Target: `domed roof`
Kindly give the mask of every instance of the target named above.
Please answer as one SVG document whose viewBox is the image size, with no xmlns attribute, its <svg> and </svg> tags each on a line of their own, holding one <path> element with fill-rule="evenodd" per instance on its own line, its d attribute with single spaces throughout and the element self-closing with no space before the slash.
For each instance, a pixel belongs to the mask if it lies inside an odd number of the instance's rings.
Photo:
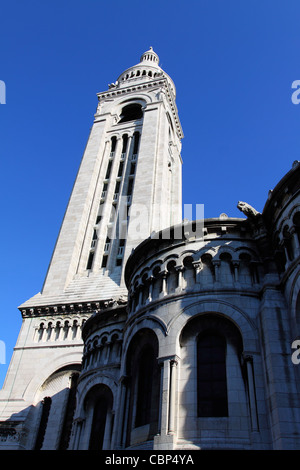
<svg viewBox="0 0 300 470">
<path fill-rule="evenodd" d="M 158 55 L 154 52 L 152 47 L 150 47 L 150 49 L 143 53 L 140 59 L 140 63 L 145 62 L 146 62 L 150 65 L 159 65 L 159 59 Z"/>
<path fill-rule="evenodd" d="M 118 78 L 116 83 L 120 86 L 124 86 L 128 80 L 147 79 L 151 80 L 153 77 L 162 76 L 166 77 L 173 93 L 176 97 L 176 91 L 174 83 L 167 73 L 163 71 L 159 65 L 159 57 L 154 51 L 151 46 L 146 52 L 144 52 L 140 58 L 140 62 L 124 71 Z"/>
</svg>

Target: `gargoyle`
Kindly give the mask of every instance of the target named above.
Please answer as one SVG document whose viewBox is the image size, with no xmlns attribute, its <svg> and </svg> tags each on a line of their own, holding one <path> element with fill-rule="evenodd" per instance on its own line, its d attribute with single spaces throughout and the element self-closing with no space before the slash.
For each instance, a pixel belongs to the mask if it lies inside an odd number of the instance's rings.
<svg viewBox="0 0 300 470">
<path fill-rule="evenodd" d="M 249 218 L 254 218 L 262 214 L 259 212 L 246 202 L 239 201 L 237 205 L 237 208 L 242 212 Z"/>
</svg>

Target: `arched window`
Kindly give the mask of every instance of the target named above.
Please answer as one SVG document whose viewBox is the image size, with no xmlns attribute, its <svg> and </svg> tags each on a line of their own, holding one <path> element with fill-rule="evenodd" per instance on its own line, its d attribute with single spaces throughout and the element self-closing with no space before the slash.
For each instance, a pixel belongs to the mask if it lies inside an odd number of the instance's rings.
<svg viewBox="0 0 300 470">
<path fill-rule="evenodd" d="M 128 387 L 127 393 L 128 401 L 128 407 L 124 411 L 129 414 L 124 418 L 127 422 L 126 443 L 126 447 L 136 443 L 136 439 L 146 441 L 150 439 L 157 433 L 158 427 L 159 394 L 160 386 L 160 374 L 157 361 L 158 353 L 158 341 L 156 335 L 150 329 L 142 329 L 134 336 L 129 347 L 127 357 L 127 365 Z"/>
<path fill-rule="evenodd" d="M 194 413 L 203 422 L 204 418 L 222 417 L 231 419 L 243 410 L 243 420 L 246 426 L 248 418 L 248 407 L 246 390 L 247 384 L 245 366 L 242 357 L 243 343 L 240 331 L 232 321 L 216 313 L 205 313 L 191 319 L 185 326 L 180 337 L 181 353 L 181 375 L 183 390 L 187 387 L 190 391 L 190 380 L 195 384 L 195 402 L 191 401 L 184 393 L 179 400 L 183 409 L 188 408 L 191 417 Z M 235 408 L 236 397 L 238 393 L 240 408 Z M 218 429 L 220 421 L 216 420 L 214 429 Z M 191 362 L 196 366 L 191 368 Z M 188 434 L 185 428 L 184 433 Z"/>
<path fill-rule="evenodd" d="M 122 137 L 122 143 L 123 141 L 122 148 L 122 154 L 124 154 L 125 153 L 127 149 L 128 139 L 128 135 L 126 134 L 125 133 Z"/>
<path fill-rule="evenodd" d="M 104 396 L 98 399 L 95 405 L 93 417 L 93 420 L 91 433 L 89 446 L 89 450 L 101 450 L 103 445 L 104 436 L 106 419 L 107 411 L 107 401 Z"/>
<path fill-rule="evenodd" d="M 117 140 L 116 136 L 113 136 L 111 139 L 111 153 L 114 153 L 116 149 L 116 146 Z"/>
<path fill-rule="evenodd" d="M 122 123 L 135 120 L 141 119 L 143 115 L 142 108 L 141 104 L 135 103 L 131 103 L 133 104 L 129 104 L 124 107 L 123 107 L 119 122 Z"/>
<path fill-rule="evenodd" d="M 232 257 L 230 253 L 225 252 L 220 254 L 221 265 L 220 266 L 221 274 L 221 278 L 224 283 L 232 283 L 233 279 L 234 271 L 232 263 Z"/>
<path fill-rule="evenodd" d="M 152 391 L 152 383 L 153 371 L 154 353 L 152 347 L 149 346 L 145 347 L 140 356 L 140 360 L 138 373 L 137 396 L 136 418 L 135 423 L 136 427 L 151 423 L 150 422 L 151 399 Z"/>
<path fill-rule="evenodd" d="M 133 135 L 134 139 L 134 144 L 133 153 L 134 155 L 138 153 L 140 137 L 140 133 L 139 132 L 135 132 Z"/>
<path fill-rule="evenodd" d="M 228 416 L 227 384 L 226 373 L 226 341 L 224 337 L 212 331 L 213 332 L 206 332 L 198 337 L 197 346 L 197 394 L 198 398 L 197 403 L 198 417 L 215 417 Z"/>
<path fill-rule="evenodd" d="M 193 266 L 193 262 L 194 260 L 192 256 L 188 256 L 184 258 L 183 263 L 184 268 L 183 273 L 183 288 L 190 289 L 188 288 L 193 288 L 195 281 L 195 271 Z"/>
<path fill-rule="evenodd" d="M 98 385 L 95 389 L 91 389 L 88 399 L 91 404 L 87 406 L 93 406 L 93 413 L 91 430 L 89 442 L 89 450 L 101 450 L 105 447 L 109 447 L 109 445 L 104 445 L 104 443 L 107 427 L 108 429 L 108 418 L 112 420 L 111 411 L 113 403 L 113 398 L 111 390 L 105 385 Z"/>
<path fill-rule="evenodd" d="M 172 260 L 168 262 L 167 267 L 168 274 L 167 281 L 167 293 L 169 294 L 175 292 L 175 290 L 177 287 L 177 283 L 178 277 L 176 269 L 176 264 L 175 260 Z"/>
</svg>

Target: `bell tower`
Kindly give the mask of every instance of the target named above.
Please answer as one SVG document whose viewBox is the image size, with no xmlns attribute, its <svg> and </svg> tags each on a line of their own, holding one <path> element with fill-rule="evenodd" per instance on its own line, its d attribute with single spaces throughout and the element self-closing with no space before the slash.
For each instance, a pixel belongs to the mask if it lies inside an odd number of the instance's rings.
<svg viewBox="0 0 300 470">
<path fill-rule="evenodd" d="M 42 400 L 43 394 L 58 382 L 55 375 L 59 372 L 60 381 L 68 381 L 71 374 L 80 368 L 82 353 L 81 329 L 84 321 L 96 310 L 100 310 L 105 303 L 114 301 L 126 303 L 127 293 L 123 274 L 127 258 L 138 244 L 154 232 L 181 222 L 182 218 L 181 181 L 181 140 L 183 136 L 175 101 L 176 92 L 173 80 L 160 68 L 158 55 L 151 48 L 141 56 L 139 63 L 127 69 L 103 92 L 98 93 L 98 103 L 93 123 L 78 173 L 73 188 L 41 292 L 23 303 L 19 308 L 22 313 L 23 323 L 1 395 L 0 420 L 9 420 L 11 415 L 19 416 L 22 424 L 32 404 Z"/>
<path fill-rule="evenodd" d="M 153 232 L 181 222 L 181 144 L 182 132 L 175 101 L 176 93 L 173 81 L 160 67 L 158 55 L 151 48 L 142 55 L 139 63 L 123 72 L 107 91 L 98 93 L 98 105 L 90 135 L 57 242 L 42 291 L 36 300 L 46 299 L 55 300 L 59 296 L 81 296 L 81 300 L 96 300 L 114 295 L 124 295 L 123 271 L 127 257 L 136 246 Z"/>
</svg>

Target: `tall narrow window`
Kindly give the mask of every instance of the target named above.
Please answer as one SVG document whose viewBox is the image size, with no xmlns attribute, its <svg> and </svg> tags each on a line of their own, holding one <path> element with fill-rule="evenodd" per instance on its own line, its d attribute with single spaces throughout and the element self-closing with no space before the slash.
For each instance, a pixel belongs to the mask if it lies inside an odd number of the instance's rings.
<svg viewBox="0 0 300 470">
<path fill-rule="evenodd" d="M 101 194 L 101 198 L 104 199 L 105 199 L 107 192 L 108 187 L 108 183 L 106 181 L 103 185 L 102 193 Z"/>
<path fill-rule="evenodd" d="M 122 154 L 125 153 L 126 153 L 128 140 L 128 135 L 126 134 L 125 133 L 122 137 L 123 143 L 122 150 Z"/>
<path fill-rule="evenodd" d="M 117 181 L 115 187 L 114 193 L 117 194 L 119 193 L 120 189 L 120 181 Z"/>
<path fill-rule="evenodd" d="M 136 333 L 129 346 L 126 361 L 126 367 L 128 378 L 128 388 L 126 413 L 124 416 L 127 424 L 126 439 L 126 446 L 134 444 L 136 439 L 141 443 L 141 435 L 143 435 L 143 440 L 153 439 L 153 436 L 157 434 L 158 430 L 160 383 L 161 375 L 157 360 L 158 354 L 158 342 L 157 337 L 153 331 L 144 327 Z M 140 435 L 133 432 L 134 428 L 145 426 Z"/>
<path fill-rule="evenodd" d="M 64 418 L 63 427 L 60 440 L 59 450 L 66 450 L 68 449 L 71 432 L 74 413 L 76 405 L 76 397 L 77 383 L 79 375 L 80 374 L 76 373 L 71 375 L 71 381 L 68 399 L 66 407 L 65 417 Z"/>
<path fill-rule="evenodd" d="M 125 240 L 123 237 L 121 240 L 120 238 L 119 244 L 117 256 L 116 262 L 116 266 L 121 266 L 122 264 L 124 254 L 125 244 Z"/>
<path fill-rule="evenodd" d="M 198 381 L 197 385 L 198 399 L 198 417 L 220 417 L 228 416 L 227 384 L 226 375 L 226 342 L 224 337 L 212 332 L 208 332 L 198 338 L 197 349 L 197 363 Z"/>
<path fill-rule="evenodd" d="M 135 424 L 136 427 L 148 424 L 150 421 L 151 406 L 153 373 L 154 355 L 153 349 L 149 346 L 142 351 L 140 358 L 138 374 L 137 395 L 136 419 Z"/>
<path fill-rule="evenodd" d="M 107 412 L 107 401 L 103 395 L 96 403 L 94 410 L 92 427 L 90 441 L 89 446 L 89 450 L 101 450 L 103 446 L 105 428 Z"/>
<path fill-rule="evenodd" d="M 42 447 L 47 426 L 48 420 L 49 415 L 52 401 L 51 397 L 45 397 L 42 402 L 42 413 L 39 427 L 36 441 L 35 445 L 34 450 L 40 450 Z"/>
<path fill-rule="evenodd" d="M 104 448 L 109 448 L 110 444 L 110 436 L 107 431 L 112 428 L 113 422 L 112 410 L 113 402 L 113 396 L 111 390 L 105 385 L 101 384 L 92 388 L 87 396 L 86 402 L 88 407 L 89 413 L 92 412 L 92 423 L 89 442 L 89 450 L 101 450 Z"/>
<path fill-rule="evenodd" d="M 135 132 L 134 135 L 134 143 L 133 154 L 137 154 L 138 153 L 139 145 L 140 136 L 139 132 Z"/>
<path fill-rule="evenodd" d="M 97 241 L 98 238 L 97 233 L 97 232 L 98 231 L 94 230 L 93 235 L 91 246 L 93 248 L 95 248 Z"/>
<path fill-rule="evenodd" d="M 104 253 L 107 253 L 109 251 L 110 245 L 110 241 L 111 241 L 109 236 L 107 236 L 106 239 L 104 247 Z"/>
<path fill-rule="evenodd" d="M 114 153 L 116 148 L 117 137 L 116 139 L 115 135 L 113 138 L 112 136 L 111 143 L 111 153 Z"/>
<path fill-rule="evenodd" d="M 128 186 L 127 193 L 128 196 L 132 195 L 133 183 L 133 178 L 130 178 L 128 182 Z"/>
<path fill-rule="evenodd" d="M 123 172 L 124 163 L 122 160 L 119 165 L 118 174 L 118 175 L 116 176 L 121 177 Z"/>
<path fill-rule="evenodd" d="M 130 175 L 134 175 L 135 174 L 136 164 L 137 163 L 133 162 L 131 164 L 130 171 Z"/>
<path fill-rule="evenodd" d="M 108 256 L 106 255 L 104 255 L 102 259 L 102 263 L 101 267 L 104 268 L 107 266 Z"/>
<path fill-rule="evenodd" d="M 96 224 L 99 224 L 102 219 L 103 212 L 104 208 L 104 202 L 102 199 L 99 206 L 99 208 L 96 220 Z"/>
<path fill-rule="evenodd" d="M 105 178 L 105 179 L 109 179 L 110 177 L 111 170 L 112 166 L 112 160 L 109 160 L 106 173 Z"/>
<path fill-rule="evenodd" d="M 88 270 L 92 268 L 94 256 L 94 251 L 91 251 L 89 255 L 89 256 L 86 269 L 88 269 Z"/>
</svg>

